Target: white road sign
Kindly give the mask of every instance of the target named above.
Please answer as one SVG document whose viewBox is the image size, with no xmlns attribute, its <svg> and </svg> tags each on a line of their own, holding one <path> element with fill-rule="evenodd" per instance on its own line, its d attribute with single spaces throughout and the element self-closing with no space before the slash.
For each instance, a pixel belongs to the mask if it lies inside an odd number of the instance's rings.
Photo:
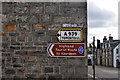
<svg viewBox="0 0 120 80">
<path fill-rule="evenodd" d="M 79 27 L 83 27 L 83 24 L 75 24 L 75 23 L 73 24 L 69 24 L 65 23 L 67 24 L 62 24 L 62 27 L 74 28 L 72 27 L 76 28 Z"/>
<path fill-rule="evenodd" d="M 82 29 L 78 28 L 62 28 L 62 29 L 58 31 L 57 36 L 60 42 L 81 42 L 83 37 L 82 36 Z"/>
</svg>

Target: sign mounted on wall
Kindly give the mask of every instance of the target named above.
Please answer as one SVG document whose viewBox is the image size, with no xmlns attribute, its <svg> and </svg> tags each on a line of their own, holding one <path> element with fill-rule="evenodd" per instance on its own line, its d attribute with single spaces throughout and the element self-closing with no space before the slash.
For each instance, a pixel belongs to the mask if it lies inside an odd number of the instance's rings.
<svg viewBox="0 0 120 80">
<path fill-rule="evenodd" d="M 84 43 L 54 43 L 50 44 L 47 50 L 50 56 L 53 57 L 85 57 L 85 47 Z"/>
<path fill-rule="evenodd" d="M 66 28 L 76 28 L 80 27 L 78 28 L 82 27 L 83 27 L 83 26 L 82 22 L 81 24 L 74 24 L 76 23 L 72 24 L 68 24 L 66 23 L 61 25 L 63 26 L 61 27 Z"/>
<path fill-rule="evenodd" d="M 81 28 L 62 28 L 58 31 L 57 35 L 57 39 L 58 37 L 59 42 L 82 42 L 83 40 L 83 29 Z"/>
</svg>

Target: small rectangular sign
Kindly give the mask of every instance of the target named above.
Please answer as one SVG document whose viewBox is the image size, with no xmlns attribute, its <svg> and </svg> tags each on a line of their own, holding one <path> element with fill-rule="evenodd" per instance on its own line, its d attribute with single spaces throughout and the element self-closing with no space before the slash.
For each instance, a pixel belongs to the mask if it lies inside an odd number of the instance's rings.
<svg viewBox="0 0 120 80">
<path fill-rule="evenodd" d="M 62 28 L 58 31 L 57 35 L 59 42 L 82 42 L 83 40 L 83 32 L 82 28 Z"/>
<path fill-rule="evenodd" d="M 62 24 L 62 27 L 65 28 L 65 27 L 68 28 L 74 28 L 83 27 L 83 24 L 78 24 L 74 23 L 75 24 L 69 24 L 65 23 L 67 24 Z"/>
<path fill-rule="evenodd" d="M 80 31 L 62 31 L 60 32 L 61 34 L 61 40 L 80 40 Z"/>
</svg>

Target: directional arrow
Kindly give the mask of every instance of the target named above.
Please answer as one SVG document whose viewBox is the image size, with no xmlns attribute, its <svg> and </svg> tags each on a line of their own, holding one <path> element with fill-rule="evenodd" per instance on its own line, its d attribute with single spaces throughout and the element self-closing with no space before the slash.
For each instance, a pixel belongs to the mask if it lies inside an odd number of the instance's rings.
<svg viewBox="0 0 120 80">
<path fill-rule="evenodd" d="M 52 50 L 54 46 L 54 44 L 50 44 L 47 51 L 50 53 L 50 56 L 54 56 L 54 54 Z"/>
<path fill-rule="evenodd" d="M 61 31 L 59 31 L 58 30 L 57 37 L 59 41 L 61 36 L 60 32 Z"/>
</svg>

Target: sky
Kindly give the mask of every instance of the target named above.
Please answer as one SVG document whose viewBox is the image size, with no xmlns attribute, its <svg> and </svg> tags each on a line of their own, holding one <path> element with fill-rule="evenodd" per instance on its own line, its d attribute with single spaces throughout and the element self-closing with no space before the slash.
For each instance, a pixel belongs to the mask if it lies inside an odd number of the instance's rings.
<svg viewBox="0 0 120 80">
<path fill-rule="evenodd" d="M 118 39 L 118 3 L 120 0 L 87 0 L 88 4 L 88 43 L 91 43 L 93 40 L 93 36 L 95 36 L 96 40 L 99 39 L 101 40 L 101 43 L 103 38 L 105 36 L 107 36 L 108 39 L 110 33 L 112 37 L 113 35 L 113 39 Z"/>
</svg>

